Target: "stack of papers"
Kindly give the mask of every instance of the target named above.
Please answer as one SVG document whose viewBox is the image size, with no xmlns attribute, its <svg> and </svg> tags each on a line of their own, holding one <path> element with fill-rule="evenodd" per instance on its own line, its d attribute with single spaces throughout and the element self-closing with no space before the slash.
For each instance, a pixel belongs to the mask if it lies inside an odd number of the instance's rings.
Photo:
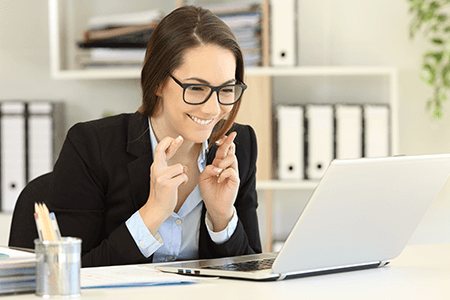
<svg viewBox="0 0 450 300">
<path fill-rule="evenodd" d="M 262 15 L 262 9 L 260 3 L 233 3 L 211 4 L 206 3 L 202 4 L 196 4 L 210 10 L 218 16 L 223 21 L 228 25 L 233 32 L 239 45 L 240 45 L 244 58 L 244 62 L 246 66 L 258 66 L 262 65 L 261 29 Z"/>
<path fill-rule="evenodd" d="M 82 41 L 76 42 L 80 51 L 76 56 L 76 63 L 82 68 L 137 67 L 142 67 L 144 60 L 146 48 L 151 35 L 159 22 L 163 16 L 161 10 L 151 10 L 141 12 L 103 16 L 95 16 L 89 19 L 88 28 L 83 32 Z"/>
<path fill-rule="evenodd" d="M 81 268 L 81 289 L 114 288 L 139 287 L 152 286 L 190 284 L 198 282 L 195 278 L 181 275 L 164 273 L 157 270 L 151 265 L 125 265 L 121 266 L 115 266 L 88 268 Z M 36 257 L 34 253 L 16 250 L 0 246 L 0 295 L 15 293 L 30 292 L 34 292 L 36 284 Z"/>
<path fill-rule="evenodd" d="M 106 288 L 141 287 L 149 286 L 168 285 L 190 284 L 198 282 L 196 280 L 186 276 L 173 274 L 163 273 L 155 269 L 150 265 L 126 265 L 122 266 L 111 266 L 107 267 L 85 268 L 81 269 L 81 289 Z"/>
<path fill-rule="evenodd" d="M 34 292 L 36 283 L 36 272 L 35 268 L 36 262 L 36 257 L 34 253 L 16 250 L 4 247 L 0 247 L 0 295 L 13 293 L 30 292 Z"/>
</svg>

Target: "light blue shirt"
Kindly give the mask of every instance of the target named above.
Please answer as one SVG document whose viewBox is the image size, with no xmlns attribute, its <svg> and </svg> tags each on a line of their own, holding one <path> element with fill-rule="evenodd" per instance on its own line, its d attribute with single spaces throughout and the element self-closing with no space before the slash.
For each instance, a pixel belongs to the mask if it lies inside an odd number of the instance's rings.
<svg viewBox="0 0 450 300">
<path fill-rule="evenodd" d="M 149 257 L 153 254 L 153 262 L 163 262 L 177 260 L 198 259 L 198 247 L 199 241 L 200 221 L 203 205 L 202 197 L 199 188 L 198 183 L 181 207 L 177 214 L 173 211 L 171 215 L 160 227 L 154 237 L 144 223 L 138 211 L 133 214 L 126 222 L 127 227 L 141 252 L 145 257 Z M 223 231 L 217 232 L 212 231 L 213 226 L 207 215 L 206 220 L 207 229 L 213 241 L 218 244 L 226 242 L 234 232 L 237 226 L 238 218 L 235 210 L 232 219 Z M 205 141 L 202 146 L 198 159 L 198 168 L 201 173 L 206 166 L 206 155 L 209 142 Z M 149 127 L 153 156 L 154 157 L 156 145 L 158 144 L 149 120 Z"/>
</svg>

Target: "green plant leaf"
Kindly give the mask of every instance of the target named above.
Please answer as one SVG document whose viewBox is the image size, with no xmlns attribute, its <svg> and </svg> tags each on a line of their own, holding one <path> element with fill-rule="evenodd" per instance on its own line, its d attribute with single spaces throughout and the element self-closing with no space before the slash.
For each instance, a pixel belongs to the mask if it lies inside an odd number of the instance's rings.
<svg viewBox="0 0 450 300">
<path fill-rule="evenodd" d="M 429 6 L 429 9 L 431 10 L 435 10 L 439 8 L 440 8 L 440 3 L 436 1 L 432 1 Z"/>
<path fill-rule="evenodd" d="M 442 39 L 440 38 L 432 38 L 432 42 L 435 44 L 443 45 L 442 44 L 444 43 Z"/>
<path fill-rule="evenodd" d="M 424 55 L 424 59 L 431 58 L 433 58 L 435 60 L 436 64 L 439 64 L 441 61 L 444 55 L 444 53 L 443 51 L 439 52 L 436 52 L 432 51 L 434 52 L 429 52 Z"/>
<path fill-rule="evenodd" d="M 450 65 L 446 65 L 442 70 L 442 82 L 445 87 L 450 88 Z"/>
<path fill-rule="evenodd" d="M 436 70 L 432 65 L 428 64 L 424 64 L 422 67 L 422 79 L 428 83 L 428 84 L 433 85 L 435 82 L 436 74 Z"/>
<path fill-rule="evenodd" d="M 409 26 L 409 35 L 411 39 L 421 31 L 423 36 L 427 39 L 432 49 L 425 52 L 423 56 L 423 62 L 420 77 L 433 88 L 433 92 L 430 98 L 426 102 L 426 111 L 430 113 L 433 118 L 437 119 L 441 119 L 444 114 L 442 103 L 450 100 L 450 64 L 450 0 L 406 0 L 409 5 L 409 12 L 412 16 Z"/>
<path fill-rule="evenodd" d="M 437 16 L 437 21 L 442 22 L 443 22 L 447 21 L 448 17 L 446 15 L 442 14 L 441 14 Z"/>
</svg>

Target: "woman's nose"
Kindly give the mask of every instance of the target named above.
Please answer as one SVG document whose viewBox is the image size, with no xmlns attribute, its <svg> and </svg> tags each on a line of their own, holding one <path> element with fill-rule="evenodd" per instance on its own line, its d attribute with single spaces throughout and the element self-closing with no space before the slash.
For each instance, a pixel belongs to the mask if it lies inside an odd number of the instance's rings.
<svg viewBox="0 0 450 300">
<path fill-rule="evenodd" d="M 218 101 L 218 97 L 217 92 L 213 92 L 210 97 L 206 102 L 201 105 L 202 112 L 211 116 L 215 116 L 219 114 L 220 110 L 220 105 Z"/>
</svg>

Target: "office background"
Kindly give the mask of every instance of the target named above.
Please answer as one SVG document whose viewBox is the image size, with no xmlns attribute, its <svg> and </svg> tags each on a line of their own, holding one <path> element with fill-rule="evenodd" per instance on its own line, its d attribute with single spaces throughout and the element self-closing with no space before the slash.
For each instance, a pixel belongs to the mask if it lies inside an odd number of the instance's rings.
<svg viewBox="0 0 450 300">
<path fill-rule="evenodd" d="M 425 103 L 432 91 L 419 77 L 422 54 L 428 46 L 421 36 L 417 36 L 414 41 L 409 39 L 408 27 L 410 18 L 408 12 L 409 6 L 407 0 L 343 0 L 339 1 L 325 0 L 299 0 L 298 39 L 298 63 L 303 66 L 323 65 L 370 66 L 390 66 L 397 67 L 399 71 L 399 111 L 400 153 L 409 154 L 450 153 L 450 104 L 444 108 L 445 116 L 442 121 L 434 121 L 425 110 Z M 105 113 L 134 112 L 139 105 L 141 100 L 140 82 L 136 79 L 68 80 L 55 80 L 50 77 L 49 62 L 48 0 L 18 1 L 0 0 L 0 100 L 53 100 L 64 101 L 66 112 L 66 130 L 76 122 L 99 118 Z M 450 242 L 450 183 L 447 183 L 425 217 L 412 239 L 410 243 L 425 243 Z M 274 216 L 274 223 L 282 219 L 282 212 L 298 211 L 295 201 L 296 195 L 291 194 L 287 201 L 275 201 L 274 205 L 279 214 Z M 9 230 L 10 214 L 0 214 L 0 244 L 6 244 Z M 154 8 L 159 7 L 166 13 L 175 7 L 175 0 L 170 1 L 152 1 Z M 287 93 L 296 93 L 287 89 L 282 89 Z"/>
</svg>

